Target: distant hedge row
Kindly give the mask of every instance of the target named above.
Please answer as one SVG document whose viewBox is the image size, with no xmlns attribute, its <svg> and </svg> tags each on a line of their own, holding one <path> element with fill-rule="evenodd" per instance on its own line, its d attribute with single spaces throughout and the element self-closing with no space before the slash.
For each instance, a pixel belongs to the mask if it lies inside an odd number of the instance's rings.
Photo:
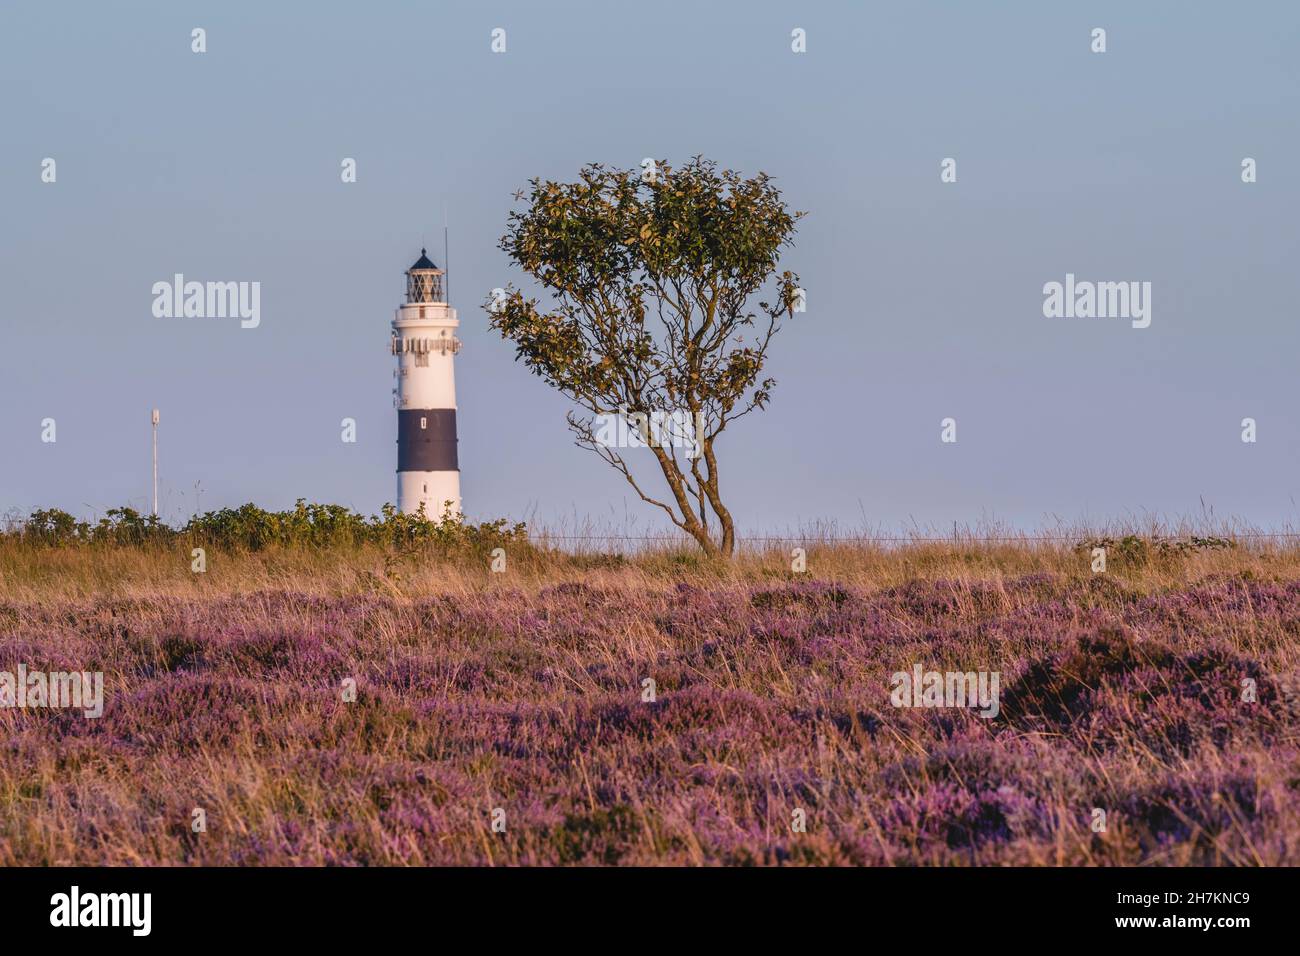
<svg viewBox="0 0 1300 956">
<path fill-rule="evenodd" d="M 81 521 L 59 509 L 36 510 L 2 536 L 6 539 L 48 547 L 166 545 L 180 540 L 214 548 L 255 551 L 270 547 L 330 548 L 374 544 L 396 547 L 487 548 L 527 541 L 527 532 L 524 523 L 510 525 L 503 519 L 474 525 L 460 517 L 446 517 L 436 521 L 420 515 L 406 515 L 386 503 L 378 516 L 367 517 L 337 504 L 309 504 L 299 498 L 293 511 L 267 511 L 251 503 L 195 516 L 180 528 L 167 525 L 155 515 L 143 515 L 130 507 L 114 508 L 95 523 Z"/>
</svg>

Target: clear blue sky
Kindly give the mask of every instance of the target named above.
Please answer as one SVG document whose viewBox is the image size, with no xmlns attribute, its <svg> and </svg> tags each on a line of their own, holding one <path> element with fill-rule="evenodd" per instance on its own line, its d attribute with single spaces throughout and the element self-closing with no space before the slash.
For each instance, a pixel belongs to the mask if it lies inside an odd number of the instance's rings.
<svg viewBox="0 0 1300 956">
<path fill-rule="evenodd" d="M 1214 511 L 1273 527 L 1296 521 L 1300 471 L 1300 270 L 1295 269 L 1300 147 L 1300 5 L 1292 3 L 431 3 L 6 3 L 0 6 L 0 509 L 56 505 L 78 513 L 149 500 L 149 408 L 161 407 L 163 512 L 188 516 L 200 481 L 204 509 L 250 501 L 281 508 L 302 497 L 373 511 L 394 496 L 395 432 L 388 325 L 422 241 L 441 262 L 444 204 L 452 227 L 451 286 L 465 344 L 457 365 L 462 489 L 468 514 L 658 529 L 662 522 L 565 429 L 566 402 L 513 361 L 513 349 L 488 330 L 480 304 L 491 288 L 520 280 L 496 248 L 515 191 L 531 177 L 572 177 L 585 161 L 633 168 L 645 155 L 680 161 L 700 152 L 742 172 L 768 171 L 807 218 L 785 263 L 803 276 L 809 307 L 777 340 L 770 369 L 778 381 L 770 411 L 737 424 L 720 445 L 724 490 L 743 529 L 778 531 L 817 519 L 892 527 L 999 519 L 1031 529 L 1052 521 Z M 260 281 L 262 326 L 242 331 L 234 321 L 154 319 L 150 286 L 179 272 L 196 279 Z M 1044 318 L 1042 285 L 1065 276 L 1153 283 L 1153 324 L 1143 331 L 1118 320 Z M 955 156 L 959 182 L 940 184 L 939 162 Z M 343 416 L 359 421 L 355 446 L 338 440 Z M 340 183 L 342 158 L 357 158 L 359 183 Z M 941 418 L 958 420 L 957 444 L 939 442 Z M 207 54 L 190 53 L 191 28 L 207 29 Z M 1090 30 L 1107 29 L 1108 53 L 1090 53 Z M 1241 443 L 1240 420 L 1257 419 L 1259 442 Z M 42 158 L 56 158 L 58 183 L 40 183 Z M 1258 183 L 1240 182 L 1244 156 L 1258 160 Z M 57 419 L 58 443 L 40 442 L 42 418 Z M 492 28 L 507 30 L 508 53 L 490 52 Z M 792 28 L 807 30 L 808 53 L 790 52 Z"/>
</svg>

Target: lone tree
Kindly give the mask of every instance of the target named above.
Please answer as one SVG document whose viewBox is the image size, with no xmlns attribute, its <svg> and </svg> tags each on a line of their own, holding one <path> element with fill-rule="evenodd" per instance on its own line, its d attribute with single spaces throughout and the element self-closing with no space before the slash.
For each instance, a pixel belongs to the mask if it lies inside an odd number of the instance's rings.
<svg viewBox="0 0 1300 956">
<path fill-rule="evenodd" d="M 514 288 L 502 290 L 487 304 L 493 328 L 516 345 L 517 359 L 584 410 L 567 418 L 580 446 L 591 448 L 622 474 L 644 501 L 660 508 L 710 556 L 731 556 L 735 549 L 734 521 L 721 493 L 715 441 L 730 423 L 767 404 L 774 379 L 758 379 L 781 318 L 792 317 L 804 296 L 795 273 L 776 273 L 781 248 L 790 245 L 801 213 L 788 211 L 770 177 L 762 173 L 750 179 L 698 156 L 680 169 L 649 161 L 630 173 L 588 164 L 574 184 L 531 179 L 526 210 L 512 212 L 499 248 L 552 294 L 549 312 Z M 629 446 L 648 446 L 666 481 L 670 501 L 651 496 L 620 450 Z M 771 282 L 766 302 L 750 303 Z"/>
</svg>

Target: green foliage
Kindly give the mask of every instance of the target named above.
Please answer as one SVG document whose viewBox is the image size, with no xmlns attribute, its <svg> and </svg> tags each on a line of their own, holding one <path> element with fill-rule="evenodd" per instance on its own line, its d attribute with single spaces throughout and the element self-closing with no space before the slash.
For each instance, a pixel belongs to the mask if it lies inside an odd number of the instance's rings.
<svg viewBox="0 0 1300 956">
<path fill-rule="evenodd" d="M 193 517 L 182 530 L 198 543 L 231 549 L 257 551 L 272 546 L 324 547 L 341 545 L 350 547 L 368 539 L 366 518 L 342 506 L 307 504 L 299 498 L 293 511 L 279 512 L 266 511 L 250 503 L 233 509 L 227 508 Z"/>
<path fill-rule="evenodd" d="M 142 515 L 130 507 L 108 509 L 105 517 L 100 519 L 92 532 L 94 539 L 103 543 L 118 545 L 137 546 L 155 542 L 163 543 L 174 537 L 174 531 L 163 524 L 157 515 Z"/>
<path fill-rule="evenodd" d="M 1107 561 L 1134 568 L 1146 566 L 1155 562 L 1175 560 L 1197 552 L 1221 550 L 1236 547 L 1236 543 L 1230 539 L 1213 536 L 1191 536 L 1184 539 L 1152 537 L 1144 537 L 1130 534 L 1120 538 L 1105 537 L 1082 542 L 1075 547 L 1078 552 L 1088 554 L 1095 548 L 1106 549 Z"/>
<path fill-rule="evenodd" d="M 653 180 L 594 164 L 584 167 L 576 184 L 533 180 L 528 210 L 512 213 L 501 247 L 517 264 L 558 297 L 555 311 L 543 314 L 517 291 L 492 309 L 492 326 L 517 345 L 518 357 L 551 384 L 579 400 L 607 408 L 634 404 L 647 385 L 659 384 L 668 396 L 694 394 L 711 405 L 731 407 L 753 383 L 762 365 L 761 337 L 748 347 L 730 334 L 755 323 L 747 302 L 775 272 L 782 247 L 789 246 L 799 214 L 788 211 L 766 173 L 749 179 L 698 157 L 680 170 L 662 162 Z M 777 286 L 778 307 L 759 306 L 774 317 L 792 313 L 798 278 L 785 272 Z M 673 326 L 698 324 L 691 335 L 675 339 L 656 335 L 656 316 L 673 332 Z M 757 395 L 761 405 L 771 383 L 765 383 Z"/>
<path fill-rule="evenodd" d="M 125 507 L 111 509 L 95 524 L 79 521 L 73 515 L 58 509 L 34 510 L 17 531 L 9 534 L 32 544 L 51 546 L 63 546 L 77 544 L 140 545 L 171 540 L 177 533 L 153 515 L 144 516 L 132 508 Z"/>
<path fill-rule="evenodd" d="M 31 543 L 54 546 L 68 544 L 84 539 L 88 536 L 89 524 L 77 521 L 73 515 L 58 509 L 40 509 L 33 512 L 13 535 Z"/>
<path fill-rule="evenodd" d="M 366 517 L 343 506 L 330 504 L 309 504 L 300 498 L 292 511 L 272 512 L 250 504 L 197 515 L 180 528 L 171 528 L 155 516 L 143 516 L 131 508 L 113 508 L 95 524 L 80 521 L 60 509 L 35 510 L 9 537 L 38 546 L 57 547 L 92 546 L 138 546 L 173 543 L 178 539 L 200 546 L 231 551 L 257 551 L 273 547 L 322 549 L 354 547 L 371 543 L 403 551 L 435 550 L 442 552 L 461 550 L 485 551 L 528 541 L 524 523 L 510 525 L 504 518 L 475 525 L 459 516 L 447 516 L 435 521 L 424 516 L 399 513 L 391 504 L 384 505 L 379 516 Z"/>
</svg>

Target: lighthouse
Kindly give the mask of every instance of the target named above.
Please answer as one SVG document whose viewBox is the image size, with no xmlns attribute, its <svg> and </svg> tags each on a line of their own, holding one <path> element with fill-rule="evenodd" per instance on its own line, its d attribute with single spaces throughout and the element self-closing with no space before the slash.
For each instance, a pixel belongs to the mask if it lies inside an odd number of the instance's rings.
<svg viewBox="0 0 1300 956">
<path fill-rule="evenodd" d="M 449 514 L 459 516 L 461 508 L 457 448 L 454 358 L 462 344 L 455 334 L 458 324 L 456 311 L 447 304 L 444 272 L 432 262 L 423 248 L 419 259 L 406 271 L 406 297 L 393 318 L 390 349 L 397 358 L 395 399 L 398 415 L 397 505 L 401 513 L 416 514 L 423 505 L 425 516 L 436 521 Z"/>
</svg>

